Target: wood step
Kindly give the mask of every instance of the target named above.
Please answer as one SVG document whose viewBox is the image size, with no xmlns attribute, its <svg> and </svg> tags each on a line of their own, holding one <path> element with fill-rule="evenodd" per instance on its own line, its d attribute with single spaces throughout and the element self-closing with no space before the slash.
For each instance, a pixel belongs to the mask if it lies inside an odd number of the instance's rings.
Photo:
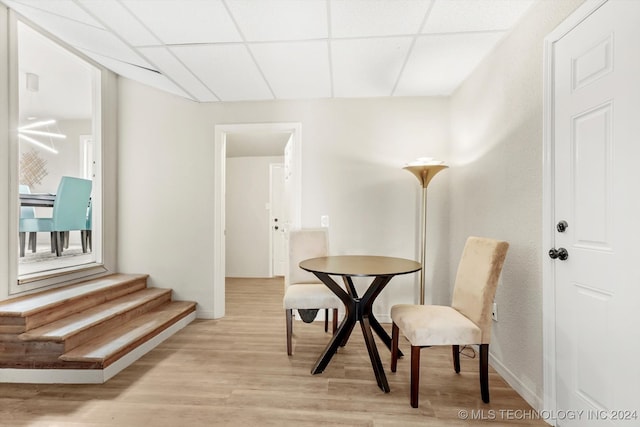
<svg viewBox="0 0 640 427">
<path fill-rule="evenodd" d="M 142 314 L 171 301 L 171 289 L 147 288 L 115 299 L 67 317 L 20 334 L 18 338 L 23 341 L 51 341 L 64 343 L 63 353 L 69 351 L 77 346 L 121 325 Z"/>
<path fill-rule="evenodd" d="M 113 274 L 72 285 L 6 300 L 0 302 L 0 333 L 17 333 L 24 332 L 63 318 L 102 303 L 145 288 L 148 275 Z"/>
<path fill-rule="evenodd" d="M 106 368 L 121 357 L 155 336 L 171 325 L 195 311 L 197 305 L 193 302 L 181 301 L 174 301 L 156 308 L 114 329 L 63 354 L 59 359 L 68 362 L 75 362 L 94 363 L 102 368 Z"/>
</svg>

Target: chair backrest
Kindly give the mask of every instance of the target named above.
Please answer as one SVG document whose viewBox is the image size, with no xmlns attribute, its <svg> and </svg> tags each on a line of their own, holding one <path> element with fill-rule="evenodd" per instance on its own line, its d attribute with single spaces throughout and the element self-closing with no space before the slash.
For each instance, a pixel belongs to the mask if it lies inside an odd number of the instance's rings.
<svg viewBox="0 0 640 427">
<path fill-rule="evenodd" d="M 498 282 L 509 245 L 507 242 L 472 236 L 467 239 L 458 268 L 454 289 L 452 307 L 460 312 L 476 324 L 482 330 L 482 341 L 477 344 L 489 343 L 491 336 L 491 318 L 492 306 Z"/>
<path fill-rule="evenodd" d="M 52 215 L 53 223 L 53 231 L 83 230 L 86 228 L 87 216 L 87 210 L 91 193 L 92 181 L 73 177 L 63 176 L 59 184 L 54 203 Z"/>
<path fill-rule="evenodd" d="M 328 243 L 328 235 L 326 227 L 319 229 L 302 229 L 289 231 L 288 246 L 288 265 L 285 277 L 285 289 L 292 284 L 309 283 L 322 283 L 315 275 L 300 268 L 299 263 L 305 259 L 328 256 L 329 252 Z"/>
<path fill-rule="evenodd" d="M 21 207 L 20 210 L 20 217 L 21 219 L 30 218 L 35 218 L 35 208 L 33 207 Z M 19 193 L 22 194 L 31 194 L 30 188 L 28 185 L 20 184 L 19 187 Z"/>
</svg>

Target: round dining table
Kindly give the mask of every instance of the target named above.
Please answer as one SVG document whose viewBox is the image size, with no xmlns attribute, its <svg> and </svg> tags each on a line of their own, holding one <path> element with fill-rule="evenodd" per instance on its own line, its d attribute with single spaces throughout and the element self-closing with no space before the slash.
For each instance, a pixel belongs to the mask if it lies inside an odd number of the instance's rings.
<svg viewBox="0 0 640 427">
<path fill-rule="evenodd" d="M 416 272 L 422 268 L 420 263 L 408 259 L 382 256 L 360 255 L 341 255 L 315 258 L 304 260 L 299 265 L 302 269 L 311 272 L 339 297 L 345 306 L 345 316 L 337 330 L 311 370 L 312 375 L 322 373 L 339 347 L 346 344 L 356 323 L 360 323 L 365 342 L 378 385 L 385 393 L 390 391 L 388 383 L 373 336 L 373 330 L 391 350 L 391 338 L 374 316 L 372 310 L 374 301 L 394 276 Z M 374 278 L 362 296 L 359 296 L 353 282 L 353 277 L 370 277 Z M 346 287 L 340 286 L 331 276 L 341 276 Z"/>
</svg>

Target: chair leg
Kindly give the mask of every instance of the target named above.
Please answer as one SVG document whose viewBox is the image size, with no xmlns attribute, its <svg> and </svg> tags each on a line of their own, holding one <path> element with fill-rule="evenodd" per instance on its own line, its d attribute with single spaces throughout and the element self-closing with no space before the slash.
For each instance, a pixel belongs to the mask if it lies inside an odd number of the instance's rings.
<svg viewBox="0 0 640 427">
<path fill-rule="evenodd" d="M 54 232 L 55 242 L 55 252 L 57 257 L 61 256 L 63 250 L 64 240 L 63 232 Z"/>
<path fill-rule="evenodd" d="M 65 231 L 64 233 L 63 231 L 63 248 L 68 250 L 70 237 L 70 233 L 69 231 Z"/>
<path fill-rule="evenodd" d="M 479 375 L 480 379 L 481 395 L 484 403 L 489 403 L 490 399 L 489 395 L 488 372 L 489 346 L 489 344 L 480 344 L 480 365 L 479 369 L 480 369 Z"/>
<path fill-rule="evenodd" d="M 411 405 L 414 409 L 418 407 L 419 382 L 420 374 L 420 355 L 421 347 L 417 346 L 411 346 Z"/>
<path fill-rule="evenodd" d="M 83 253 L 87 253 L 87 240 L 86 235 L 84 230 L 82 230 L 81 233 L 81 243 L 82 251 Z"/>
<path fill-rule="evenodd" d="M 50 233 L 51 239 L 50 237 L 51 245 L 51 253 L 55 253 L 56 251 L 56 232 L 52 232 Z"/>
<path fill-rule="evenodd" d="M 335 335 L 337 330 L 338 318 L 338 309 L 333 308 L 335 309 L 331 310 L 333 311 L 332 330 L 333 335 Z"/>
<path fill-rule="evenodd" d="M 452 352 L 454 369 L 456 373 L 460 373 L 460 349 L 459 345 L 452 345 Z"/>
<path fill-rule="evenodd" d="M 399 327 L 394 323 L 392 323 L 392 332 L 391 355 L 391 366 L 390 368 L 392 372 L 396 372 L 397 368 L 398 352 Z"/>
<path fill-rule="evenodd" d="M 29 235 L 29 246 L 31 249 L 32 253 L 35 253 L 37 249 L 37 233 L 35 232 L 30 232 Z"/>
<path fill-rule="evenodd" d="M 325 333 L 328 332 L 328 314 L 329 308 L 325 309 L 324 329 Z"/>
<path fill-rule="evenodd" d="M 24 257 L 25 255 L 25 245 L 26 233 L 24 232 L 19 232 L 19 237 L 20 251 L 19 255 L 20 257 Z"/>
<path fill-rule="evenodd" d="M 92 232 L 91 230 L 87 230 L 87 240 L 89 251 L 92 251 Z"/>
<path fill-rule="evenodd" d="M 285 310 L 286 314 L 286 329 L 287 349 L 287 354 L 292 356 L 292 309 L 287 309 Z"/>
</svg>

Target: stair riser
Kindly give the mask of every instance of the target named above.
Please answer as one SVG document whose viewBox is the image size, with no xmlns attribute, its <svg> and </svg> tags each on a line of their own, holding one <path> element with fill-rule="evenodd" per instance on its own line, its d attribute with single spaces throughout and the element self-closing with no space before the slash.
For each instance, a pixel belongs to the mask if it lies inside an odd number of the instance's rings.
<svg viewBox="0 0 640 427">
<path fill-rule="evenodd" d="M 62 343 L 46 342 L 35 342 L 9 341 L 8 340 L 0 342 L 0 367 L 25 368 L 41 367 L 47 364 L 55 364 L 59 363 L 59 357 L 64 351 L 64 347 Z"/>
<path fill-rule="evenodd" d="M 182 319 L 186 317 L 195 311 L 195 306 L 193 310 L 186 310 L 179 315 L 164 323 L 158 327 L 152 332 L 148 334 L 136 341 L 126 348 L 123 349 L 119 352 L 114 354 L 103 362 L 102 367 L 105 368 L 115 362 L 123 356 L 151 339 Z"/>
<path fill-rule="evenodd" d="M 127 282 L 110 288 L 105 290 L 101 290 L 94 293 L 70 300 L 29 316 L 25 318 L 25 331 L 44 325 L 95 306 L 114 299 L 142 289 L 146 288 L 146 279 Z"/>
<path fill-rule="evenodd" d="M 0 316 L 0 334 L 19 334 L 25 331 L 25 319 L 21 317 L 7 316 Z"/>
<path fill-rule="evenodd" d="M 121 325 L 153 309 L 171 301 L 171 291 L 168 292 L 158 297 L 132 309 L 114 316 L 111 318 L 67 338 L 64 342 L 65 351 L 69 351 L 77 346 Z"/>
</svg>

